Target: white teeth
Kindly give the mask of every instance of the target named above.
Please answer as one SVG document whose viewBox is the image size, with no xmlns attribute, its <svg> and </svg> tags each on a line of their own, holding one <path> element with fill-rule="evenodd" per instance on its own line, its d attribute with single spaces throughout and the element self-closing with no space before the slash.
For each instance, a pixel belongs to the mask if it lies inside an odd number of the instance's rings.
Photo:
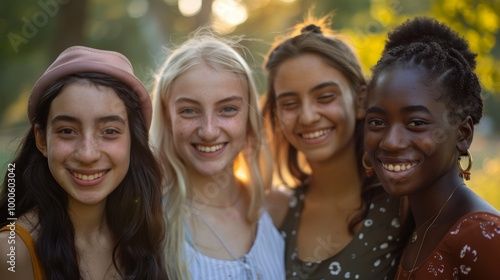
<svg viewBox="0 0 500 280">
<path fill-rule="evenodd" d="M 394 172 L 404 171 L 409 169 L 415 166 L 418 163 L 401 163 L 397 164 L 383 164 L 383 168 L 390 171 L 396 171 Z"/>
<path fill-rule="evenodd" d="M 105 172 L 100 172 L 93 174 L 82 174 L 74 172 L 72 172 L 73 176 L 81 180 L 88 181 L 94 180 L 99 178 L 103 176 Z"/>
<path fill-rule="evenodd" d="M 224 145 L 223 144 L 219 144 L 219 145 L 212 146 L 208 146 L 196 145 L 196 147 L 199 151 L 207 153 L 214 152 L 215 152 L 223 148 Z"/>
<path fill-rule="evenodd" d="M 317 138 L 326 134 L 330 132 L 332 130 L 330 129 L 323 129 L 325 130 L 321 130 L 310 133 L 306 133 L 302 134 L 302 137 L 306 139 L 312 139 Z"/>
</svg>

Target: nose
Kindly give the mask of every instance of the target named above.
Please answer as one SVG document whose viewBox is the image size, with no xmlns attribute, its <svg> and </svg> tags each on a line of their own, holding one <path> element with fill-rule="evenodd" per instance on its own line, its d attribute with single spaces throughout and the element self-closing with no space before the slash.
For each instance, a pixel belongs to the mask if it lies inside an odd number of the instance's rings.
<svg viewBox="0 0 500 280">
<path fill-rule="evenodd" d="M 407 147 L 408 142 L 405 136 L 405 132 L 404 128 L 403 128 L 398 125 L 393 125 L 395 126 L 390 126 L 384 134 L 382 139 L 380 142 L 379 147 L 384 150 L 391 151 L 399 150 L 403 149 Z"/>
<path fill-rule="evenodd" d="M 213 115 L 205 115 L 202 122 L 200 127 L 198 129 L 198 134 L 201 139 L 201 140 L 209 142 L 210 141 L 215 140 L 218 136 L 220 132 L 220 129 L 218 123 L 216 119 Z"/>
<path fill-rule="evenodd" d="M 91 136 L 83 136 L 81 140 L 77 145 L 74 155 L 77 160 L 83 163 L 91 163 L 96 161 L 100 159 L 101 155 L 101 151 L 100 150 L 98 141 L 93 137 Z"/>
<path fill-rule="evenodd" d="M 303 125 L 310 125 L 320 120 L 320 115 L 316 107 L 308 102 L 304 102 L 301 107 L 301 109 L 299 117 L 299 123 Z"/>
</svg>

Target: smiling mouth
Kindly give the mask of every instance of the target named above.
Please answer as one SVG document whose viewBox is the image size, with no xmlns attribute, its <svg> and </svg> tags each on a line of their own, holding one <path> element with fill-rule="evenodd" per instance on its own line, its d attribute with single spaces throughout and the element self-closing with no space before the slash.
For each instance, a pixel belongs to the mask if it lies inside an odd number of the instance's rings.
<svg viewBox="0 0 500 280">
<path fill-rule="evenodd" d="M 332 129 L 322 129 L 324 130 L 320 130 L 313 132 L 309 133 L 305 133 L 301 134 L 302 137 L 306 139 L 313 139 L 318 138 L 325 135 L 329 133 Z"/>
<path fill-rule="evenodd" d="M 417 165 L 417 162 L 414 162 L 410 163 L 393 163 L 387 164 L 389 163 L 383 163 L 382 165 L 385 170 L 396 172 L 405 171 L 410 169 Z"/>
<path fill-rule="evenodd" d="M 94 174 L 83 174 L 75 172 L 72 172 L 72 175 L 78 179 L 81 180 L 86 181 L 90 181 L 95 180 L 103 176 L 106 172 L 102 171 Z"/>
<path fill-rule="evenodd" d="M 224 144 L 218 144 L 220 145 L 209 146 L 199 145 L 195 145 L 196 149 L 201 152 L 208 153 L 212 153 L 221 150 L 224 146 Z"/>
</svg>

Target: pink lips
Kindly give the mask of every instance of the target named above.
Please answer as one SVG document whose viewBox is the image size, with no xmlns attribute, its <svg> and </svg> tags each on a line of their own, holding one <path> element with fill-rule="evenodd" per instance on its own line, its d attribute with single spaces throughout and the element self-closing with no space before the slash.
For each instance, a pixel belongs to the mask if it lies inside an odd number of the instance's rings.
<svg viewBox="0 0 500 280">
<path fill-rule="evenodd" d="M 107 174 L 108 170 L 93 171 L 80 171 L 70 170 L 70 172 L 72 176 L 73 181 L 77 184 L 83 186 L 93 186 L 97 185 L 103 181 L 106 176 L 105 175 Z"/>
<path fill-rule="evenodd" d="M 226 147 L 226 143 L 222 143 L 220 144 L 212 145 L 194 144 L 192 145 L 197 154 L 203 157 L 208 157 L 206 158 L 214 157 L 222 153 Z"/>
<path fill-rule="evenodd" d="M 323 129 L 307 132 L 303 132 L 298 134 L 300 135 L 302 141 L 307 144 L 315 144 L 319 143 L 323 141 L 331 134 L 332 130 L 333 129 L 329 128 L 327 129 Z"/>
</svg>

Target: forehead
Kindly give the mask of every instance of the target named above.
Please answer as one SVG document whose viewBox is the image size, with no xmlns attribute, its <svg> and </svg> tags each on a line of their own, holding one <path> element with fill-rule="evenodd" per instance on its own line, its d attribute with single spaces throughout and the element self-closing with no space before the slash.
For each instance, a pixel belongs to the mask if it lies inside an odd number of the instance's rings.
<svg viewBox="0 0 500 280">
<path fill-rule="evenodd" d="M 416 105 L 420 103 L 443 103 L 438 100 L 442 94 L 442 89 L 436 79 L 429 79 L 425 70 L 417 67 L 398 67 L 385 71 L 384 71 L 377 76 L 370 90 L 369 96 L 368 105 L 385 101 L 389 101 L 389 102 L 397 100 Z"/>
<path fill-rule="evenodd" d="M 248 92 L 246 84 L 243 78 L 239 75 L 228 70 L 221 70 L 202 64 L 193 67 L 178 77 L 173 83 L 170 91 L 169 102 L 175 102 L 180 98 L 191 98 L 198 101 L 202 104 L 216 102 L 229 96 L 241 96 L 243 100 L 248 101 Z"/>
<path fill-rule="evenodd" d="M 306 53 L 286 60 L 277 68 L 275 80 L 274 81 L 274 86 L 277 91 L 286 90 L 289 88 L 299 88 L 303 87 L 308 89 L 327 80 L 333 81 L 346 87 L 349 87 L 349 83 L 346 77 L 339 70 L 325 62 L 321 56 L 311 53 Z"/>
<path fill-rule="evenodd" d="M 55 97 L 50 106 L 49 116 L 58 115 L 68 115 L 78 117 L 82 119 L 104 114 L 119 114 L 126 117 L 126 108 L 124 103 L 112 88 L 105 86 L 97 85 L 86 82 L 74 82 L 63 87 L 59 94 Z"/>
</svg>

